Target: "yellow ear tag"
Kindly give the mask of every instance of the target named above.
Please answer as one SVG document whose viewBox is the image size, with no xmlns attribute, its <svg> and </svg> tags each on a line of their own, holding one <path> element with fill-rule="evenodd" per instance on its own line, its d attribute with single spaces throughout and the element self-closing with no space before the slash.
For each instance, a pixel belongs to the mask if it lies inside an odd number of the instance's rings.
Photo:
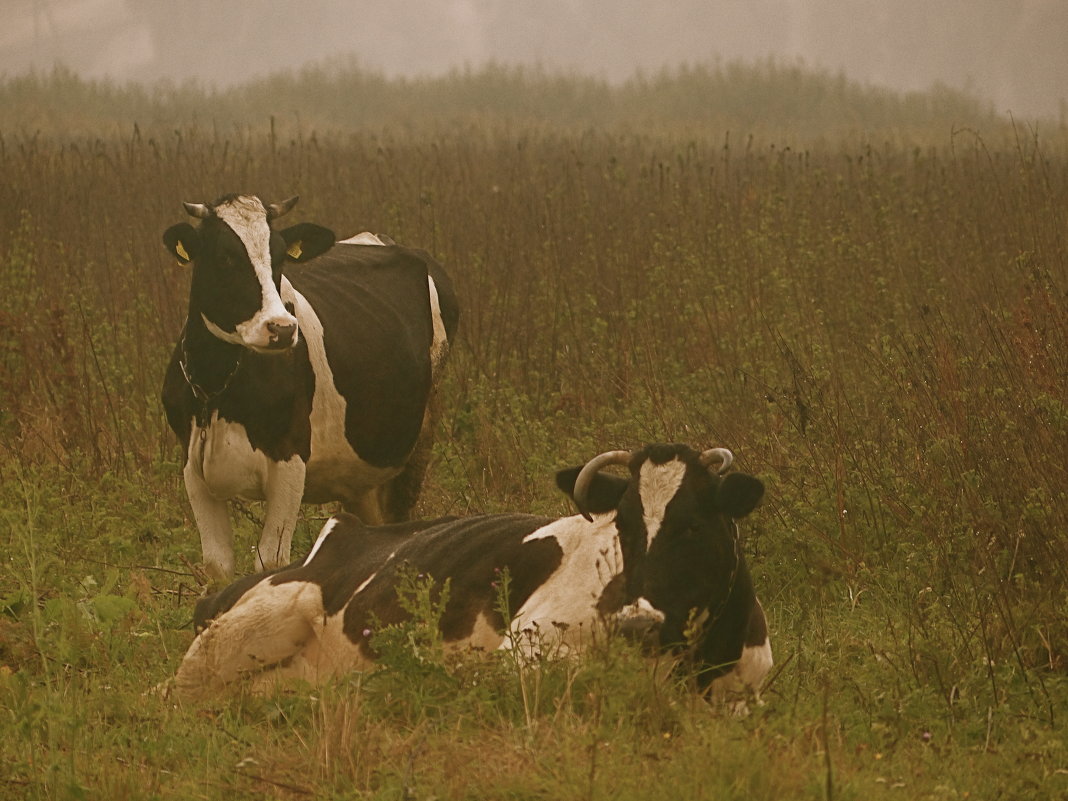
<svg viewBox="0 0 1068 801">
<path fill-rule="evenodd" d="M 302 241 L 300 240 L 292 242 L 287 251 L 288 256 L 295 260 L 299 259 L 302 254 Z"/>
<path fill-rule="evenodd" d="M 190 257 L 181 242 L 182 241 L 177 241 L 175 247 L 176 252 L 180 259 L 187 262 L 190 261 Z"/>
</svg>

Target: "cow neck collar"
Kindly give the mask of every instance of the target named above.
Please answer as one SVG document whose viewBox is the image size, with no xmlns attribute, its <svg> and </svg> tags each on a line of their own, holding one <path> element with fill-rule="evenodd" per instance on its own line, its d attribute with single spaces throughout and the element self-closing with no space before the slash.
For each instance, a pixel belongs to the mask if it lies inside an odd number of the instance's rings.
<svg viewBox="0 0 1068 801">
<path fill-rule="evenodd" d="M 217 401 L 226 391 L 243 364 L 245 348 L 220 341 L 203 327 L 192 326 L 187 322 L 181 332 L 179 365 L 185 380 L 198 403 L 196 414 L 197 423 L 200 428 L 205 428 L 212 412 L 217 406 Z M 216 370 L 204 369 L 204 365 L 216 363 L 220 366 Z M 193 346 L 194 356 L 190 356 L 190 339 Z"/>
<path fill-rule="evenodd" d="M 741 562 L 740 545 L 740 532 L 736 521 L 729 520 L 733 528 L 732 543 L 732 552 L 733 558 L 726 591 L 721 601 L 717 604 L 715 609 L 707 608 L 698 616 L 696 632 L 708 632 L 722 616 L 733 594 Z M 697 649 L 702 638 L 699 633 L 689 645 L 689 652 L 692 653 Z"/>
<path fill-rule="evenodd" d="M 741 561 L 741 557 L 739 547 L 739 528 L 736 521 L 729 520 L 733 530 L 732 543 L 733 557 L 730 576 L 728 581 L 727 590 L 722 600 L 718 606 L 714 614 L 710 615 L 708 626 L 714 625 L 722 614 L 733 593 Z"/>
</svg>

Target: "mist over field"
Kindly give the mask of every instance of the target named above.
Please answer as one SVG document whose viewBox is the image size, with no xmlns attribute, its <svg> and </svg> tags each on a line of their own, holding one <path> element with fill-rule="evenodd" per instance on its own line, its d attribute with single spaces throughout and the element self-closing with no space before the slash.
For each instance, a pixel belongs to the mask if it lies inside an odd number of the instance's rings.
<svg viewBox="0 0 1068 801">
<path fill-rule="evenodd" d="M 1060 0 L 842 0 L 620 0 L 612 2 L 469 0 L 409 0 L 397 3 L 348 2 L 344 0 L 220 3 L 209 0 L 186 0 L 179 5 L 163 0 L 8 0 L 0 40 L 0 75 L 15 76 L 32 69 L 48 72 L 58 62 L 85 78 L 143 82 L 195 80 L 205 86 L 222 88 L 326 59 L 345 59 L 388 77 L 438 76 L 457 69 L 480 68 L 488 64 L 538 66 L 551 72 L 587 75 L 616 83 L 686 64 L 767 61 L 844 73 L 852 79 L 897 91 L 922 91 L 938 85 L 975 94 L 999 113 L 1025 117 L 1062 117 L 1068 79 L 1068 51 L 1062 44 L 1068 28 L 1068 5 Z"/>
</svg>

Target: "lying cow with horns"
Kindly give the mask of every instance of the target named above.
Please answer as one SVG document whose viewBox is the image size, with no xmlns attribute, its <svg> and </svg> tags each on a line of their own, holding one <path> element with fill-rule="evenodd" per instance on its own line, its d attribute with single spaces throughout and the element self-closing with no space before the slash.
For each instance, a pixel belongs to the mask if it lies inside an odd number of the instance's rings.
<svg viewBox="0 0 1068 801">
<path fill-rule="evenodd" d="M 247 577 L 197 605 L 197 634 L 178 670 L 174 688 L 189 699 L 213 695 L 242 681 L 261 688 L 288 676 L 318 683 L 341 672 L 368 668 L 374 660 L 371 626 L 405 620 L 397 595 L 398 572 L 416 570 L 451 586 L 439 626 L 447 646 L 495 649 L 523 641 L 522 632 L 534 631 L 566 650 L 581 648 L 602 624 L 643 633 L 647 640 L 689 659 L 702 691 L 758 690 L 772 663 L 765 618 L 741 550 L 736 520 L 752 512 L 765 491 L 758 478 L 727 471 L 734 457 L 721 447 L 699 453 L 686 446 L 657 444 L 635 452 L 612 451 L 557 474 L 557 485 L 572 497 L 581 514 L 556 520 L 523 514 L 489 515 L 369 528 L 345 513 L 328 520 L 305 561 L 276 572 Z M 508 607 L 513 637 L 498 610 L 496 582 L 505 569 L 510 577 Z M 629 467 L 629 479 L 600 472 L 611 464 Z"/>
<path fill-rule="evenodd" d="M 256 557 L 257 570 L 287 565 L 300 503 L 338 501 L 368 524 L 406 520 L 417 499 L 432 445 L 431 393 L 459 315 L 450 279 L 426 252 L 401 247 L 368 233 L 337 243 L 332 231 L 307 222 L 276 231 L 270 225 L 293 207 L 298 198 L 270 205 L 253 196 L 227 195 L 211 205 L 186 203 L 185 210 L 201 224 L 178 223 L 164 232 L 164 243 L 181 263 L 193 263 L 187 320 L 168 366 L 162 396 L 168 420 L 184 450 L 184 482 L 200 534 L 205 565 L 212 580 L 225 585 L 234 575 L 234 553 L 227 499 L 265 500 L 264 522 Z"/>
</svg>

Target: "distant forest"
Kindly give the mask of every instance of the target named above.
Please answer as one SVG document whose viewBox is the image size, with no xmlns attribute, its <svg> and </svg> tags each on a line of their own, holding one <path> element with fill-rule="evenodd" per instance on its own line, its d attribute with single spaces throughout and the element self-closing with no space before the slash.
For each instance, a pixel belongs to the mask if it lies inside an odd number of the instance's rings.
<svg viewBox="0 0 1068 801">
<path fill-rule="evenodd" d="M 645 135 L 736 136 L 791 145 L 874 138 L 910 143 L 943 142 L 955 131 L 969 129 L 990 137 L 1012 132 L 1011 121 L 975 95 L 943 87 L 907 94 L 856 82 L 843 75 L 769 60 L 763 62 L 690 65 L 634 77 L 621 83 L 534 68 L 493 65 L 425 78 L 390 78 L 347 61 L 331 61 L 258 79 L 231 88 L 209 89 L 194 82 L 138 84 L 86 80 L 63 68 L 0 80 L 0 133 L 6 137 L 41 136 L 58 139 L 130 134 L 135 128 L 147 134 L 191 130 L 227 137 L 240 132 L 269 130 L 279 136 L 335 135 L 350 132 L 389 132 L 393 135 L 433 133 L 446 129 L 561 129 L 571 131 L 597 129 Z M 1065 127 L 1060 120 L 1049 128 Z"/>
</svg>

